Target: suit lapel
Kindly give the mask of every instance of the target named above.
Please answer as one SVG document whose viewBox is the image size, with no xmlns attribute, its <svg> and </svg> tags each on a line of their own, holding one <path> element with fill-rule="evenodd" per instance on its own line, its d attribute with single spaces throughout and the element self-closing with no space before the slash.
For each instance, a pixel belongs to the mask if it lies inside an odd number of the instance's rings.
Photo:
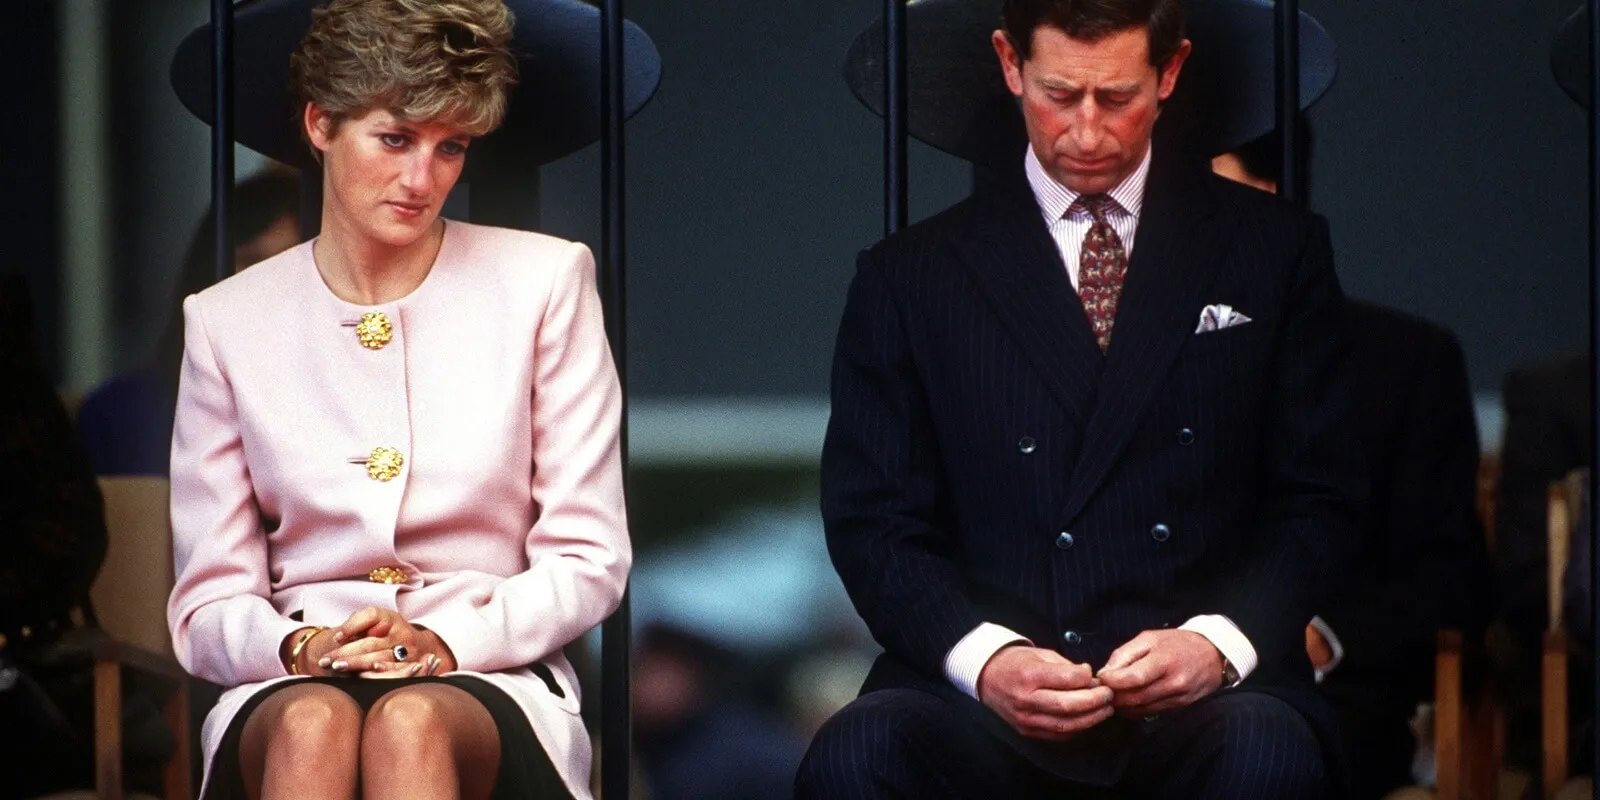
<svg viewBox="0 0 1600 800">
<path fill-rule="evenodd" d="M 1192 337 L 1207 290 L 1211 287 L 1219 257 L 1231 230 L 1231 216 L 1216 207 L 1216 201 L 1204 184 L 1179 163 L 1165 163 L 1159 152 L 1151 167 L 1141 217 L 1103 371 L 1069 489 L 1064 521 L 1070 523 L 1079 513 L 1121 455 L 1146 408 L 1154 398 L 1183 344 Z"/>
<path fill-rule="evenodd" d="M 1087 421 L 1104 358 L 1096 344 L 1081 305 L 1067 275 L 1061 256 L 1025 183 L 1011 182 L 983 190 L 972 236 L 955 238 L 971 277 L 1032 365 L 1079 429 Z"/>
</svg>

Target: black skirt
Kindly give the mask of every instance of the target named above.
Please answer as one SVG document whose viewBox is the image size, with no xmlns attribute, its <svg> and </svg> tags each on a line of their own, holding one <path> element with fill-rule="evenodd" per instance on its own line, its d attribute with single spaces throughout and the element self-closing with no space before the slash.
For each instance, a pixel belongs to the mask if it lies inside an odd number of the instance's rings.
<svg viewBox="0 0 1600 800">
<path fill-rule="evenodd" d="M 337 688 L 349 694 L 365 712 L 388 692 L 407 686 L 430 682 L 442 682 L 467 692 L 489 712 L 496 725 L 500 742 L 499 768 L 492 796 L 495 800 L 571 800 L 572 796 L 532 729 L 521 707 L 511 698 L 493 684 L 472 675 L 383 680 L 314 677 L 297 681 L 283 681 L 266 688 L 249 697 L 230 722 L 212 762 L 205 800 L 247 800 L 239 763 L 239 748 L 244 726 L 255 709 L 276 691 L 312 682 Z"/>
</svg>

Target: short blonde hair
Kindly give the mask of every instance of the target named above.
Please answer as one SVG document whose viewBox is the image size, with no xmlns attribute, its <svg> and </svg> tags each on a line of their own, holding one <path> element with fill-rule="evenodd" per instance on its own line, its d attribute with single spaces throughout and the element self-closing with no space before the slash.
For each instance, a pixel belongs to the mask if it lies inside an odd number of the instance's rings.
<svg viewBox="0 0 1600 800">
<path fill-rule="evenodd" d="M 291 57 L 291 81 L 301 109 L 310 101 L 332 118 L 334 125 L 380 107 L 412 122 L 443 121 L 475 137 L 494 131 L 505 118 L 510 88 L 517 82 L 517 63 L 509 48 L 514 18 L 501 0 L 336 0 L 313 11 L 312 26 Z"/>
</svg>

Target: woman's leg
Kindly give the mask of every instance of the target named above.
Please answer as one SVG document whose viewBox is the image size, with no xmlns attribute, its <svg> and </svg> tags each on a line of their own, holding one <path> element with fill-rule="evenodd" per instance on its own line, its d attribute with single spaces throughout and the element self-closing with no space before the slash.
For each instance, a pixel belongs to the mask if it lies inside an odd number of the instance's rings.
<svg viewBox="0 0 1600 800">
<path fill-rule="evenodd" d="M 241 731 L 239 750 L 239 765 L 246 790 L 252 800 L 319 798 L 346 800 L 356 797 L 362 716 L 360 706 L 344 692 L 330 686 L 311 684 L 279 689 L 253 710 Z"/>
<path fill-rule="evenodd" d="M 362 731 L 360 754 L 363 793 L 365 797 L 398 800 L 407 798 L 487 800 L 493 790 L 500 760 L 500 737 L 489 711 L 467 692 L 444 683 L 426 683 L 393 690 L 377 701 L 368 712 Z"/>
</svg>

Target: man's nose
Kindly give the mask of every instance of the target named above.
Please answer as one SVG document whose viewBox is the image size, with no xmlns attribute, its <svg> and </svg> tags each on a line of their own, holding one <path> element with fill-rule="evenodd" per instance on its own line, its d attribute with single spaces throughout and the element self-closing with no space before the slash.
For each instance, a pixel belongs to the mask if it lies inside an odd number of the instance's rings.
<svg viewBox="0 0 1600 800">
<path fill-rule="evenodd" d="M 1091 99 L 1086 98 L 1078 111 L 1078 118 L 1073 128 L 1073 141 L 1080 153 L 1087 155 L 1095 151 L 1103 134 L 1102 129 L 1102 119 L 1098 109 Z"/>
</svg>

